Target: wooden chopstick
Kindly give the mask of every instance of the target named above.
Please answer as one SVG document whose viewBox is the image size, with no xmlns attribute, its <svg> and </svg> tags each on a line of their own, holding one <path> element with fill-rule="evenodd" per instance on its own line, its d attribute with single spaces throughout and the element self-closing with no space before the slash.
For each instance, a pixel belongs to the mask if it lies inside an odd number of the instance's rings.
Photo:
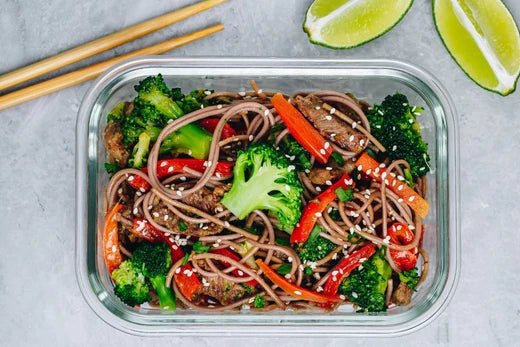
<svg viewBox="0 0 520 347">
<path fill-rule="evenodd" d="M 181 46 L 223 30 L 224 26 L 221 23 L 213 26 L 178 37 L 141 49 L 77 70 L 13 92 L 5 95 L 0 96 L 0 110 L 8 108 L 57 91 L 61 90 L 86 81 L 95 78 L 111 66 L 115 64 L 130 58 L 143 55 L 148 55 L 161 54 Z"/>
<path fill-rule="evenodd" d="M 95 40 L 24 67 L 0 76 L 0 91 L 10 87 L 32 79 L 65 66 L 79 61 L 128 42 L 156 31 L 223 3 L 228 0 L 206 0 L 180 9 L 129 27 L 117 32 Z"/>
</svg>

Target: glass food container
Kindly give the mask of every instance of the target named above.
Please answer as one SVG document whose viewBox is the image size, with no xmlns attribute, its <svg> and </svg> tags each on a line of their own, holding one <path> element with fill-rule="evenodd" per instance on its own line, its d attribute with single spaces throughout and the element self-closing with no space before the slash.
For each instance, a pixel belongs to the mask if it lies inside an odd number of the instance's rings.
<svg viewBox="0 0 520 347">
<path fill-rule="evenodd" d="M 125 332 L 142 335 L 210 335 L 327 336 L 364 336 L 404 334 L 419 329 L 440 314 L 454 293 L 460 270 L 460 250 L 458 172 L 458 133 L 454 107 L 448 94 L 434 77 L 418 67 L 402 62 L 386 60 L 331 60 L 149 57 L 131 60 L 113 67 L 93 83 L 83 100 L 77 121 L 76 178 L 76 269 L 78 283 L 87 302 L 97 315 L 109 324 Z M 127 306 L 115 297 L 110 279 L 104 265 L 99 240 L 103 220 L 104 192 L 108 177 L 103 166 L 106 156 L 102 136 L 107 114 L 119 101 L 131 99 L 135 94 L 133 86 L 144 77 L 162 73 L 168 85 L 180 86 L 184 91 L 199 88 L 239 91 L 249 89 L 249 80 L 254 78 L 263 90 L 279 90 L 289 93 L 299 90 L 312 90 L 325 89 L 352 92 L 356 97 L 366 99 L 369 103 L 380 102 L 388 94 L 398 91 L 408 96 L 411 104 L 425 106 L 425 113 L 419 118 L 425 140 L 429 145 L 432 169 L 428 176 L 428 198 L 432 210 L 425 221 L 424 247 L 430 254 L 430 272 L 407 306 L 393 306 L 386 313 L 366 314 L 355 313 L 349 305 L 345 305 L 335 312 L 279 311 L 256 313 L 247 310 L 210 314 L 181 309 L 174 312 L 165 312 L 145 306 L 138 309 Z"/>
</svg>

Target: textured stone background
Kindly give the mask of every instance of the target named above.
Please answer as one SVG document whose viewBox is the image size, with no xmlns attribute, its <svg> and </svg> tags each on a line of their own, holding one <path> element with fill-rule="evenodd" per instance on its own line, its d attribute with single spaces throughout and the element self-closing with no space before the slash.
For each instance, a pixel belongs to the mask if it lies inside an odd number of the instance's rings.
<svg viewBox="0 0 520 347">
<path fill-rule="evenodd" d="M 0 112 L 0 208 L 2 240 L 0 244 L 0 343 L 5 346 L 30 345 L 53 346 L 108 345 L 190 345 L 216 346 L 282 344 L 290 346 L 381 345 L 399 346 L 417 344 L 427 346 L 452 345 L 496 346 L 517 344 L 520 337 L 519 246 L 520 242 L 519 184 L 520 92 L 504 98 L 482 90 L 469 80 L 450 58 L 436 34 L 431 17 L 431 1 L 417 0 L 407 17 L 393 30 L 382 38 L 354 50 L 334 51 L 309 44 L 301 29 L 301 22 L 310 0 L 232 0 L 226 5 L 67 69 L 75 68 L 220 21 L 226 25 L 226 30 L 213 38 L 192 44 L 171 53 L 176 56 L 207 55 L 279 56 L 288 57 L 393 58 L 407 60 L 434 72 L 452 95 L 459 113 L 461 166 L 462 276 L 457 292 L 447 310 L 429 326 L 411 335 L 381 340 L 368 339 L 284 340 L 244 340 L 205 338 L 180 340 L 174 337 L 146 339 L 127 335 L 112 328 L 97 318 L 81 297 L 74 274 L 74 147 L 76 114 L 88 83 Z M 187 1 L 135 0 L 131 1 L 103 0 L 70 1 L 64 0 L 1 0 L 0 5 L 0 74 L 191 2 Z M 505 0 L 514 16 L 520 22 L 520 1 Z"/>
</svg>

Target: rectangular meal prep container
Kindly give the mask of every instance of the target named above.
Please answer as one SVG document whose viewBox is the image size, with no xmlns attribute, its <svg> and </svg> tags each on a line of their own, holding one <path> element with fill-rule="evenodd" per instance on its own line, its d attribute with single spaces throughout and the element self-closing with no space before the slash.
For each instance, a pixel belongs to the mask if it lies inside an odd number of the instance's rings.
<svg viewBox="0 0 520 347">
<path fill-rule="evenodd" d="M 238 336 L 253 335 L 276 336 L 357 336 L 394 335 L 408 333 L 426 325 L 445 308 L 455 289 L 460 270 L 458 167 L 458 137 L 455 110 L 448 94 L 434 77 L 418 67 L 402 62 L 387 60 L 342 60 L 148 57 L 147 57 L 128 61 L 114 67 L 101 76 L 90 88 L 81 105 L 77 122 L 76 173 L 76 274 L 81 291 L 87 302 L 97 315 L 109 324 L 125 332 L 141 335 L 173 335 Z M 398 91 L 408 96 L 411 104 L 425 106 L 425 113 L 419 118 L 425 140 L 429 145 L 432 169 L 428 176 L 428 199 L 431 211 L 425 222 L 424 247 L 430 255 L 430 270 L 427 279 L 413 296 L 411 305 L 391 307 L 385 314 L 358 314 L 346 305 L 336 312 L 276 311 L 262 314 L 246 311 L 209 314 L 186 310 L 166 312 L 144 307 L 137 309 L 126 306 L 115 297 L 110 279 L 103 262 L 101 249 L 98 240 L 103 221 L 104 192 L 108 179 L 103 165 L 106 159 L 102 136 L 107 114 L 117 103 L 135 97 L 134 87 L 141 78 L 162 73 L 168 85 L 181 87 L 185 91 L 197 88 L 238 91 L 249 89 L 249 80 L 254 79 L 263 90 L 279 90 L 290 93 L 300 90 L 326 89 L 350 92 L 370 103 L 381 102 L 385 96 Z"/>
</svg>

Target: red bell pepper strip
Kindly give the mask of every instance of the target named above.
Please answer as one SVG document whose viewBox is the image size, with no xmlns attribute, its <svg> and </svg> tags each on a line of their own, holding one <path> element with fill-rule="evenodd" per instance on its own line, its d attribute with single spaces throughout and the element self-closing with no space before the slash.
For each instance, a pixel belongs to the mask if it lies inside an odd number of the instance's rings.
<svg viewBox="0 0 520 347">
<path fill-rule="evenodd" d="M 413 250 L 407 250 L 405 251 L 390 249 L 390 254 L 394 262 L 399 269 L 406 271 L 413 269 L 417 263 L 417 249 Z M 411 231 L 406 224 L 400 223 L 395 223 L 388 229 L 388 233 L 391 242 L 396 244 L 405 245 L 410 244 L 414 239 L 414 235 Z"/>
<path fill-rule="evenodd" d="M 210 250 L 210 253 L 218 254 L 232 259 L 238 262 L 242 259 L 239 255 L 227 248 L 221 248 L 217 249 L 214 249 Z M 231 271 L 235 276 L 240 277 L 247 277 L 249 276 L 242 271 L 238 269 L 233 269 L 235 270 Z M 244 283 L 249 286 L 253 288 L 258 284 L 256 280 L 251 280 L 247 282 Z M 232 265 L 224 261 L 220 261 L 227 267 L 231 266 Z"/>
<path fill-rule="evenodd" d="M 421 217 L 423 218 L 427 216 L 429 208 L 429 203 L 404 182 L 393 176 L 388 174 L 381 164 L 374 159 L 365 151 L 356 161 L 356 165 L 359 171 L 362 171 L 373 179 L 379 182 L 385 181 L 385 184 L 407 204 Z"/>
<path fill-rule="evenodd" d="M 220 119 L 216 118 L 208 118 L 201 120 L 198 122 L 200 126 L 204 128 L 206 130 L 211 133 L 214 133 L 218 123 L 219 123 Z M 221 139 L 223 140 L 237 135 L 237 132 L 227 123 L 225 123 L 221 133 Z"/>
<path fill-rule="evenodd" d="M 123 207 L 120 203 L 116 203 L 106 216 L 105 221 L 103 232 L 103 243 L 104 259 L 106 267 L 110 274 L 116 269 L 118 268 L 122 261 L 122 255 L 120 250 L 118 234 L 119 233 L 118 226 L 118 222 L 116 218 L 117 215 Z"/>
<path fill-rule="evenodd" d="M 193 271 L 192 263 L 188 263 L 183 265 L 176 269 L 174 276 L 175 282 L 181 292 L 187 299 L 191 301 L 196 293 L 203 287 L 200 281 Z"/>
<path fill-rule="evenodd" d="M 179 246 L 166 235 L 162 232 L 156 228 L 146 220 L 141 218 L 133 218 L 133 227 L 132 232 L 142 238 L 150 242 L 164 242 L 169 246 L 170 250 L 172 263 L 174 263 L 180 259 L 184 258 L 184 252 L 180 246 Z"/>
<path fill-rule="evenodd" d="M 284 98 L 282 94 L 278 93 L 272 97 L 271 101 L 290 133 L 299 144 L 303 147 L 322 164 L 326 164 L 332 152 L 332 147 L 310 123 L 305 118 L 295 107 Z"/>
<path fill-rule="evenodd" d="M 314 302 L 326 304 L 334 303 L 339 301 L 340 299 L 338 295 L 327 295 L 318 293 L 304 288 L 296 285 L 290 282 L 286 279 L 278 274 L 270 267 L 266 264 L 260 259 L 257 259 L 256 262 L 267 278 L 291 296 L 299 299 Z"/>
<path fill-rule="evenodd" d="M 174 174 L 184 173 L 184 167 L 197 171 L 201 173 L 205 171 L 207 163 L 205 160 L 184 158 L 177 159 L 170 159 L 160 160 L 157 164 L 156 170 L 158 179 L 161 180 Z M 130 186 L 137 190 L 144 192 L 148 191 L 151 187 L 147 181 L 138 175 L 130 176 L 127 180 Z M 233 163 L 227 162 L 218 162 L 215 171 L 215 175 L 225 177 L 232 175 Z M 147 174 L 147 169 L 146 167 L 140 170 Z"/>
<path fill-rule="evenodd" d="M 345 189 L 353 187 L 354 182 L 346 172 L 341 178 L 314 199 L 309 202 L 305 207 L 299 222 L 294 229 L 291 235 L 290 240 L 291 243 L 303 243 L 307 240 L 319 217 L 331 202 L 337 199 L 336 190 L 339 188 Z"/>
<path fill-rule="evenodd" d="M 323 294 L 328 295 L 332 295 L 336 294 L 343 279 L 350 275 L 350 273 L 361 265 L 363 261 L 371 257 L 376 251 L 375 246 L 371 243 L 370 243 L 355 251 L 351 254 L 349 256 L 345 256 L 335 267 L 331 273 L 331 276 L 327 280 L 324 286 Z"/>
</svg>

